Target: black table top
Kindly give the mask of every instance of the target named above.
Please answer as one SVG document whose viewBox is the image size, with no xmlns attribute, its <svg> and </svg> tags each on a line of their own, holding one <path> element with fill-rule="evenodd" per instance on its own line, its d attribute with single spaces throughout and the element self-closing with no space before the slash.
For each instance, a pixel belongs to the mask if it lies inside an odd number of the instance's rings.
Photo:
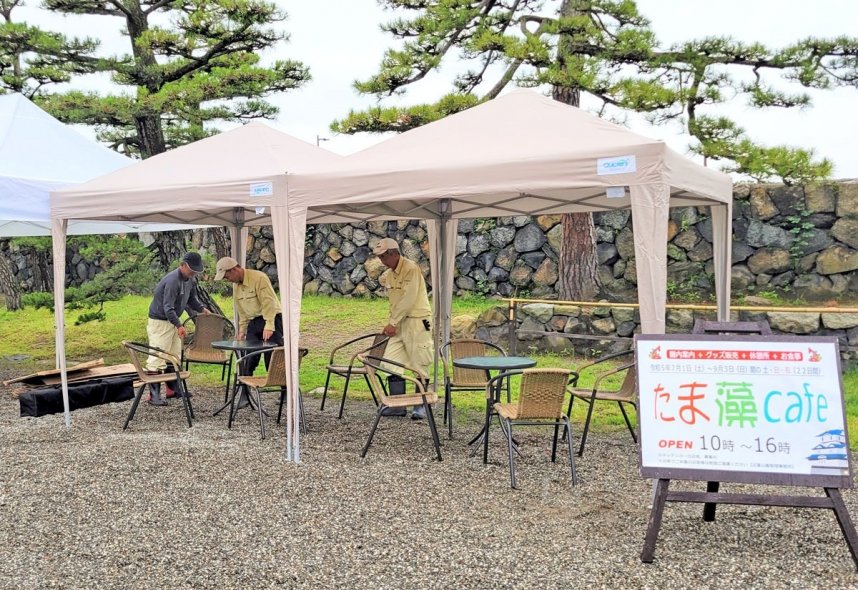
<svg viewBox="0 0 858 590">
<path fill-rule="evenodd" d="M 473 357 L 465 357 L 453 360 L 453 365 L 461 368 L 504 371 L 508 370 L 530 368 L 536 366 L 536 360 L 527 357 L 509 356 L 477 356 Z"/>
<path fill-rule="evenodd" d="M 259 340 L 220 340 L 216 341 L 212 341 L 211 346 L 216 349 L 227 350 L 231 350 L 243 352 L 250 352 L 259 350 L 263 350 L 267 348 L 275 348 L 279 346 L 278 344 L 266 342 Z"/>
</svg>

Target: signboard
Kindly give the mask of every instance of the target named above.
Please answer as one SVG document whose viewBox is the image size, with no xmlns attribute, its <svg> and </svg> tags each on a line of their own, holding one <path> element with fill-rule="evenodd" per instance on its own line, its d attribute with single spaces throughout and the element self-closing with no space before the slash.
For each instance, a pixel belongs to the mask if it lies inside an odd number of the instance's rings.
<svg viewBox="0 0 858 590">
<path fill-rule="evenodd" d="M 838 342 L 834 337 L 675 335 L 639 335 L 635 337 L 638 378 L 640 446 L 640 469 L 642 477 L 832 487 L 852 487 L 852 478 L 842 388 Z"/>
</svg>

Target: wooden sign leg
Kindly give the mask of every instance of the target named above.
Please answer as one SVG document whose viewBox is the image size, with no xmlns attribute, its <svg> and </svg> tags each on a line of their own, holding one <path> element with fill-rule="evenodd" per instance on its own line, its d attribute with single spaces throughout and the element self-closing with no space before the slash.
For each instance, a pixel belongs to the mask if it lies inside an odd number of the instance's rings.
<svg viewBox="0 0 858 590">
<path fill-rule="evenodd" d="M 664 508 L 668 493 L 670 479 L 659 479 L 655 491 L 653 498 L 653 504 L 641 557 L 641 561 L 645 563 L 652 563 L 657 539 L 661 524 Z"/>
<path fill-rule="evenodd" d="M 848 545 L 857 569 L 858 567 L 858 535 L 849 515 L 838 488 L 824 488 L 827 495 L 831 501 L 832 508 L 837 518 L 838 523 Z"/>
<path fill-rule="evenodd" d="M 714 522 L 717 504 L 715 503 L 704 503 L 703 520 L 707 522 Z M 720 486 L 720 482 L 714 481 L 709 481 L 707 484 L 707 493 L 718 493 Z"/>
</svg>

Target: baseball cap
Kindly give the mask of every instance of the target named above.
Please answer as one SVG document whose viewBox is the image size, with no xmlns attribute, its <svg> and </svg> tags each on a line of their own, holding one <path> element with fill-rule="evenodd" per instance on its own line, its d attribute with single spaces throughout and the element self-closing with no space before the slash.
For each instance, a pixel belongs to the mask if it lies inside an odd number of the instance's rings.
<svg viewBox="0 0 858 590">
<path fill-rule="evenodd" d="M 219 259 L 216 265 L 216 271 L 215 280 L 219 280 L 223 279 L 225 272 L 229 270 L 238 266 L 238 262 L 234 258 L 228 257 L 224 257 Z"/>
<path fill-rule="evenodd" d="M 372 251 L 374 255 L 378 256 L 384 253 L 389 250 L 395 250 L 399 251 L 399 245 L 394 239 L 390 238 L 383 238 L 375 245 Z"/>
<path fill-rule="evenodd" d="M 198 273 L 203 271 L 204 269 L 203 263 L 200 254 L 193 252 L 187 252 L 184 256 L 182 260 L 185 263 L 187 263 L 191 270 Z"/>
</svg>

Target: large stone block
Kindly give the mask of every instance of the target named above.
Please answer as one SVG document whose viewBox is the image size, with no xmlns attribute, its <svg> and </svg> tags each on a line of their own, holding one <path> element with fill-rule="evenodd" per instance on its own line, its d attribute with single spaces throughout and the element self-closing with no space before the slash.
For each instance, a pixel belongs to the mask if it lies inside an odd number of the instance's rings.
<svg viewBox="0 0 858 590">
<path fill-rule="evenodd" d="M 812 184 L 805 186 L 805 199 L 807 210 L 820 213 L 827 212 L 834 212 L 836 207 L 835 186 L 829 183 L 824 184 Z"/>
<path fill-rule="evenodd" d="M 535 224 L 530 224 L 521 228 L 516 234 L 514 241 L 515 250 L 520 253 L 532 252 L 541 249 L 547 240 L 544 233 Z"/>
<path fill-rule="evenodd" d="M 791 268 L 792 262 L 790 254 L 787 250 L 779 248 L 760 248 L 757 252 L 748 259 L 747 264 L 748 268 L 752 273 L 757 274 L 763 273 L 770 274 L 774 274 L 784 272 Z"/>
<path fill-rule="evenodd" d="M 816 260 L 816 270 L 819 274 L 828 275 L 842 273 L 858 269 L 858 251 L 837 245 L 820 252 Z"/>
<path fill-rule="evenodd" d="M 854 313 L 822 313 L 821 316 L 822 323 L 826 328 L 835 330 L 852 328 L 858 326 L 858 314 Z"/>
<path fill-rule="evenodd" d="M 758 219 L 763 221 L 768 220 L 778 215 L 779 211 L 772 200 L 769 196 L 767 190 L 761 186 L 755 186 L 750 193 L 750 204 L 752 214 Z"/>
<path fill-rule="evenodd" d="M 772 328 L 781 332 L 799 334 L 806 334 L 814 332 L 819 329 L 820 321 L 820 313 L 785 312 L 769 312 L 767 317 Z"/>
<path fill-rule="evenodd" d="M 845 217 L 836 221 L 831 229 L 831 235 L 836 239 L 855 249 L 858 249 L 858 218 Z"/>
<path fill-rule="evenodd" d="M 840 183 L 837 190 L 837 198 L 836 213 L 838 217 L 858 217 L 858 183 L 854 182 Z"/>
</svg>

